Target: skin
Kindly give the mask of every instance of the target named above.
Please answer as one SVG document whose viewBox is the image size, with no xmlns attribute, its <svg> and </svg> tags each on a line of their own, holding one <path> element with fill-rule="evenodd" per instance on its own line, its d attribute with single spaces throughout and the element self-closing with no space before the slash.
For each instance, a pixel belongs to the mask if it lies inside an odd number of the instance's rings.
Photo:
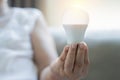
<svg viewBox="0 0 120 80">
<path fill-rule="evenodd" d="M 30 38 L 31 36 L 32 41 L 31 44 L 32 42 L 34 53 L 34 61 L 38 69 L 39 75 L 39 80 L 79 80 L 87 75 L 88 71 L 89 61 L 88 52 L 88 48 L 85 42 L 78 43 L 69 45 L 66 45 L 63 50 L 63 51 L 59 57 L 58 57 L 56 49 L 52 37 L 47 29 L 47 26 L 43 17 L 42 12 L 41 14 L 37 20 L 36 23 L 34 30 L 32 32 Z M 0 0 L 0 15 L 6 15 L 4 14 L 9 13 L 10 9 L 7 4 L 7 0 Z"/>
<path fill-rule="evenodd" d="M 8 14 L 10 11 L 10 9 L 7 3 L 7 0 L 0 0 L 0 16 L 4 16 L 8 15 Z"/>
</svg>

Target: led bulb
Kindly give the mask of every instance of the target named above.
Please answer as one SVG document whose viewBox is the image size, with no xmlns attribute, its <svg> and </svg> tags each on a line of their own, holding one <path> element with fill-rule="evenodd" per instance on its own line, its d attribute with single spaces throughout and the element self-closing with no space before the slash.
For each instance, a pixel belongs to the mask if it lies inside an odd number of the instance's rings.
<svg viewBox="0 0 120 80">
<path fill-rule="evenodd" d="M 82 41 L 83 41 L 85 32 L 88 25 L 89 19 L 88 13 L 85 11 L 77 7 L 78 8 L 74 7 L 70 9 L 65 12 L 63 18 L 63 26 L 65 30 L 67 37 L 67 43 L 70 44 L 74 43 L 78 43 Z"/>
</svg>

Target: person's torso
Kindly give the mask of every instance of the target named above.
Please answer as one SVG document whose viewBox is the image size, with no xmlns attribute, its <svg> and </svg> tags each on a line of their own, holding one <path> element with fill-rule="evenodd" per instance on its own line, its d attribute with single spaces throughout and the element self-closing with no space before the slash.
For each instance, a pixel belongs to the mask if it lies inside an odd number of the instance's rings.
<svg viewBox="0 0 120 80">
<path fill-rule="evenodd" d="M 27 79 L 32 80 L 32 78 L 34 79 L 36 75 L 36 70 L 34 65 L 32 61 L 33 56 L 33 52 L 32 48 L 30 35 L 34 26 L 35 26 L 35 22 L 37 18 L 39 15 L 39 11 L 35 9 L 29 9 L 13 8 L 13 12 L 8 20 L 3 19 L 3 23 L 1 19 L 0 32 L 0 79 L 7 80 L 7 78 L 9 79 L 16 80 L 23 79 L 21 80 Z M 32 77 L 27 77 L 30 76 Z"/>
</svg>

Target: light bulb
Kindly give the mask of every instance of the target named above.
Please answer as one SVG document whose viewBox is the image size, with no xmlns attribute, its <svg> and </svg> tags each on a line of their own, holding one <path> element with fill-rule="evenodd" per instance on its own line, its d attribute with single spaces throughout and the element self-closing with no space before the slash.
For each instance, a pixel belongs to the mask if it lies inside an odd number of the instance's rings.
<svg viewBox="0 0 120 80">
<path fill-rule="evenodd" d="M 88 13 L 85 11 L 77 7 L 74 7 L 70 9 L 65 12 L 63 18 L 63 26 L 65 30 L 67 37 L 67 43 L 70 44 L 74 43 L 78 43 L 82 41 L 83 41 L 85 32 L 88 25 L 89 19 Z"/>
</svg>

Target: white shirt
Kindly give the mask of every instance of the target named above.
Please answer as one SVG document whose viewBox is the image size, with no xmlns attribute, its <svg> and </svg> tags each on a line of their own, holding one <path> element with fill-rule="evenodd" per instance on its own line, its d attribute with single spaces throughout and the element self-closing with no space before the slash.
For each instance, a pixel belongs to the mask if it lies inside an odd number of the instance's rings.
<svg viewBox="0 0 120 80">
<path fill-rule="evenodd" d="M 35 66 L 32 60 L 33 58 L 33 52 L 32 48 L 30 35 L 32 30 L 35 25 L 35 20 L 36 22 L 37 17 L 39 17 L 40 13 L 38 10 L 29 8 L 22 9 L 20 8 L 13 8 L 12 10 L 12 14 L 11 14 L 8 16 L 4 17 L 0 17 L 0 80 L 37 80 L 37 71 Z"/>
</svg>

